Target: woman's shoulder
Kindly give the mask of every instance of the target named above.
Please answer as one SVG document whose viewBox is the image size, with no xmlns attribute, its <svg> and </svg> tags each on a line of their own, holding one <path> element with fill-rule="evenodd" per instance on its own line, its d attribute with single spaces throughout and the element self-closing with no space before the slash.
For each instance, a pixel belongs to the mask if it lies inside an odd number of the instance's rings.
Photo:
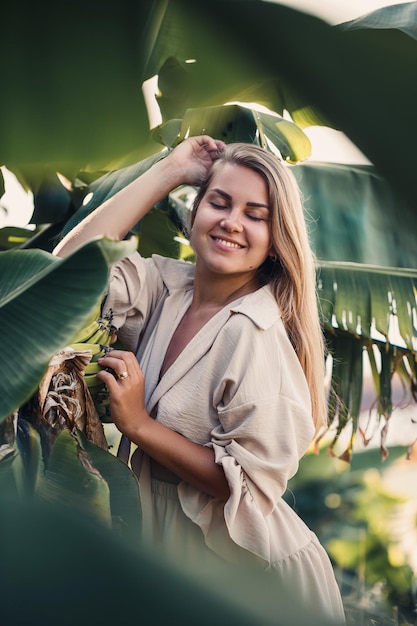
<svg viewBox="0 0 417 626">
<path fill-rule="evenodd" d="M 134 253 L 124 258 L 113 266 L 111 274 L 118 275 L 131 282 L 136 280 L 143 284 L 147 282 L 164 284 L 168 291 L 172 291 L 176 289 L 186 289 L 192 286 L 194 277 L 194 264 L 180 259 L 171 258 L 156 254 L 146 257 L 142 256 L 137 250 Z"/>
<path fill-rule="evenodd" d="M 161 256 L 163 255 L 154 254 L 150 257 L 151 261 L 157 269 L 164 283 L 170 291 L 177 289 L 185 289 L 193 286 L 195 267 L 193 263 L 179 259 Z"/>
<path fill-rule="evenodd" d="M 247 318 L 260 329 L 267 330 L 281 321 L 281 313 L 277 302 L 270 286 L 266 285 L 238 300 L 231 308 L 231 312 L 241 314 Z"/>
<path fill-rule="evenodd" d="M 269 285 L 265 286 L 239 300 L 230 308 L 231 314 L 221 333 L 221 340 L 226 351 L 230 353 L 240 353 L 240 358 L 244 359 L 244 353 L 250 355 L 252 364 L 259 358 L 263 362 L 267 353 L 269 362 L 280 363 L 284 360 L 288 363 L 294 361 L 294 367 L 299 369 L 300 365 L 284 324 L 279 306 Z"/>
</svg>

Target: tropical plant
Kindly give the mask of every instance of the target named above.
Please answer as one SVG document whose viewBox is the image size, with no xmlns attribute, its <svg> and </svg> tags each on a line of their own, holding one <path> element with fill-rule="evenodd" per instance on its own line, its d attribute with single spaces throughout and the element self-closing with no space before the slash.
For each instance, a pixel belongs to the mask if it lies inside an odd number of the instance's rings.
<svg viewBox="0 0 417 626">
<path fill-rule="evenodd" d="M 186 134 L 207 131 L 226 140 L 256 141 L 293 164 L 313 219 L 311 231 L 320 269 L 319 290 L 325 330 L 333 360 L 333 375 L 338 401 L 333 404 L 335 435 L 331 448 L 337 447 L 338 433 L 353 423 L 352 438 L 344 456 L 350 458 L 362 396 L 361 354 L 369 354 L 375 385 L 376 404 L 382 420 L 388 420 L 392 409 L 392 378 L 395 371 L 413 395 L 415 382 L 414 335 L 415 288 L 413 230 L 414 177 L 411 172 L 410 130 L 413 126 L 416 95 L 410 78 L 417 49 L 413 31 L 417 2 L 376 11 L 371 17 L 333 28 L 323 21 L 276 4 L 256 1 L 239 3 L 223 0 L 192 5 L 179 1 L 142 3 L 135 20 L 115 22 L 112 36 L 120 39 L 123 27 L 126 37 L 109 58 L 109 71 L 116 87 L 104 103 L 93 97 L 90 85 L 84 85 L 83 107 L 101 113 L 91 117 L 82 146 L 67 135 L 67 128 L 81 120 L 80 102 L 75 104 L 67 126 L 35 150 L 27 132 L 24 142 L 13 124 L 6 129 L 14 141 L 3 144 L 4 160 L 34 192 L 36 234 L 26 232 L 28 242 L 22 246 L 51 250 L 57 239 L 81 217 L 147 167 Z M 302 129 L 312 124 L 325 124 L 344 130 L 375 164 L 364 168 L 341 166 L 337 170 L 309 163 L 310 145 Z M 155 226 L 140 238 L 143 254 L 159 251 L 175 256 L 183 254 L 181 229 L 187 210 L 178 194 L 160 205 L 167 215 L 149 217 Z M 151 134 L 146 128 L 144 103 L 140 97 L 133 108 L 131 76 L 134 64 L 129 41 L 141 41 L 142 81 L 158 75 L 158 105 L 163 121 Z M 369 209 L 375 210 L 375 219 L 388 222 L 376 246 L 374 238 L 362 237 L 370 228 Z M 386 149 L 385 130 L 388 119 L 395 119 L 395 138 L 402 159 L 394 158 L 392 149 Z M 341 207 L 334 201 L 342 179 L 345 185 L 355 179 Z M 58 76 L 45 63 L 46 77 L 68 96 Z M 352 206 L 354 193 L 359 187 L 366 195 L 366 204 Z M 86 31 L 69 20 L 64 27 L 73 28 L 85 42 Z M 67 69 L 72 56 L 64 49 L 58 61 Z M 255 45 L 248 45 L 253 29 L 264 33 Z M 176 235 L 158 226 L 173 220 Z M 126 125 L 137 129 L 137 141 L 126 133 Z M 113 116 L 121 106 L 126 106 L 128 116 Z M 281 50 L 290 49 L 292 54 L 275 54 L 276 40 Z M 17 53 L 10 66 L 20 68 L 21 59 Z M 397 318 L 400 332 L 393 338 L 392 327 Z M 271 113 L 261 112 L 252 102 L 266 106 Z M 123 8 L 125 17 L 133 14 L 128 2 Z M 111 120 L 104 135 L 101 119 Z M 103 89 L 102 77 L 96 77 L 96 89 Z M 31 123 L 22 113 L 21 129 Z M 401 209 L 401 223 L 397 221 L 394 206 Z M 103 42 L 92 39 L 102 55 Z M 346 228 L 335 237 L 335 224 Z M 100 135 L 100 141 L 89 142 L 88 137 Z M 50 126 L 56 123 L 54 115 L 47 117 Z M 135 231 L 146 230 L 146 219 Z M 5 119 L 15 119 L 6 108 Z M 157 151 L 155 140 L 166 147 Z M 217 34 L 215 47 L 212 40 L 214 29 Z M 150 232 L 160 235 L 155 243 Z M 235 101 L 245 104 L 224 106 Z M 134 125 L 130 116 L 138 114 Z M 90 192 L 93 200 L 85 202 Z"/>
<path fill-rule="evenodd" d="M 107 526 L 113 526 L 128 535 L 135 537 L 141 520 L 137 484 L 132 472 L 113 455 L 109 454 L 103 427 L 95 411 L 87 411 L 91 393 L 82 394 L 85 376 L 72 378 L 62 369 L 62 357 L 56 367 L 51 356 L 60 357 L 69 351 L 73 353 L 69 361 L 77 372 L 88 368 L 91 354 L 80 368 L 76 362 L 87 352 L 64 347 L 76 339 L 87 339 L 79 334 L 80 328 L 91 327 L 107 283 L 109 265 L 136 248 L 135 238 L 122 242 L 99 239 L 91 242 L 63 261 L 42 250 L 10 250 L 0 254 L 2 294 L 0 311 L 4 344 L 0 414 L 0 481 L 4 492 L 20 497 L 35 497 L 78 510 Z M 62 385 L 48 388 L 56 373 Z M 35 409 L 35 402 L 42 396 L 44 402 L 40 403 L 42 411 Z M 73 423 L 67 422 L 65 412 L 73 418 Z M 80 391 L 78 398 L 73 392 L 75 385 Z M 97 333 L 97 340 L 105 340 L 104 335 Z"/>
<path fill-rule="evenodd" d="M 403 26 L 416 24 L 417 3 L 413 2 L 375 14 L 376 22 L 332 27 L 321 20 L 277 4 L 253 0 L 201 0 L 197 3 L 174 0 L 132 2 L 121 0 L 110 17 L 98 2 L 76 2 L 58 23 L 55 4 L 47 1 L 40 6 L 8 2 L 2 13 L 5 25 L 1 41 L 3 60 L 0 162 L 7 166 L 34 195 L 33 231 L 23 228 L 6 230 L 1 233 L 0 316 L 4 338 L 0 387 L 0 480 L 3 491 L 76 503 L 82 517 L 92 516 L 91 503 L 99 503 L 93 519 L 121 531 L 125 521 L 133 534 L 138 517 L 136 485 L 127 468 L 77 431 L 60 433 L 50 455 L 49 474 L 43 472 L 39 435 L 22 418 L 17 435 L 9 416 L 28 402 L 45 374 L 50 358 L 65 346 L 84 325 L 104 292 L 109 263 L 126 250 L 123 244 L 95 241 L 64 261 L 49 255 L 59 237 L 84 215 L 140 173 L 189 132 L 209 132 L 226 140 L 256 141 L 283 156 L 300 181 L 312 219 L 311 231 L 319 267 L 319 291 L 325 332 L 331 348 L 337 403 L 333 405 L 337 439 L 353 420 L 352 437 L 344 456 L 350 458 L 361 398 L 363 350 L 370 356 L 381 418 L 390 419 L 393 372 L 415 393 L 415 212 L 414 137 L 417 94 L 414 78 L 417 50 L 414 33 Z M 192 189 L 184 189 L 168 197 L 134 230 L 144 255 L 158 251 L 175 256 L 187 256 L 182 230 Z M 344 131 L 374 164 L 368 168 L 309 164 L 309 143 L 302 129 L 313 124 L 325 124 Z M 140 92 L 141 83 L 158 74 L 158 103 L 163 122 L 150 133 L 146 104 Z M 360 181 L 367 193 L 367 204 L 353 204 L 352 193 Z M 369 227 L 384 218 L 377 245 Z M 391 337 L 392 320 L 398 320 L 400 341 Z M 88 484 L 87 498 L 79 500 L 79 484 Z M 342 179 L 350 193 L 335 195 Z M 386 15 L 396 29 L 384 29 Z M 343 223 L 343 237 L 333 228 Z M 250 103 L 266 106 L 266 114 Z M 325 179 L 330 191 L 322 196 Z M 76 476 L 68 483 L 69 467 Z M 126 509 L 125 493 L 132 508 Z M 371 205 L 375 220 L 368 217 Z"/>
<path fill-rule="evenodd" d="M 416 601 L 415 584 L 416 570 L 415 563 L 416 545 L 415 520 L 417 501 L 413 493 L 413 466 L 408 469 L 403 459 L 404 453 L 402 446 L 393 446 L 386 463 L 380 464 L 378 448 L 364 448 L 356 453 L 349 465 L 338 459 L 308 454 L 301 460 L 298 472 L 289 483 L 289 489 L 283 497 L 319 536 L 331 557 L 343 596 L 347 623 L 415 625 L 415 611 Z M 393 475 L 410 487 L 394 487 Z"/>
</svg>

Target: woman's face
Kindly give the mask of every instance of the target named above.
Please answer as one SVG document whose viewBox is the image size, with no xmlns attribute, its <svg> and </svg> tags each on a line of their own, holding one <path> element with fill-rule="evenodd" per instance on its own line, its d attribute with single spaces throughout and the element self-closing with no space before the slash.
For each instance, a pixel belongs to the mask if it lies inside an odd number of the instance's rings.
<svg viewBox="0 0 417 626">
<path fill-rule="evenodd" d="M 217 274 L 240 275 L 245 279 L 253 277 L 268 255 L 272 255 L 270 215 L 267 184 L 261 175 L 247 167 L 226 163 L 220 167 L 214 176 L 197 210 L 191 234 L 191 244 L 195 252 L 198 266 L 204 265 L 207 270 Z"/>
</svg>

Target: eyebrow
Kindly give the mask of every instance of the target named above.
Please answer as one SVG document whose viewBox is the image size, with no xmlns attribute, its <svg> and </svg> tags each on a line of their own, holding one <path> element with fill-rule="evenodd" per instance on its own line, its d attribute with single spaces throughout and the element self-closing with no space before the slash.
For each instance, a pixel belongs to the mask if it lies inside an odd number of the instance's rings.
<svg viewBox="0 0 417 626">
<path fill-rule="evenodd" d="M 220 195 L 231 202 L 232 198 L 229 194 L 222 190 L 218 188 L 214 188 L 207 191 L 217 192 Z M 269 212 L 269 207 L 267 204 L 254 202 L 247 202 L 245 206 L 249 206 L 257 208 L 266 208 Z"/>
</svg>

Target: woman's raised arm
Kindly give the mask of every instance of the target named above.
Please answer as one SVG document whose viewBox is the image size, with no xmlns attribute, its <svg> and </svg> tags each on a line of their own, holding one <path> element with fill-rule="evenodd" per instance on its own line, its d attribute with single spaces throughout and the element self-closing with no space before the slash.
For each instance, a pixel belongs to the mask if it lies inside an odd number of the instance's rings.
<svg viewBox="0 0 417 626">
<path fill-rule="evenodd" d="M 115 239 L 122 239 L 136 223 L 142 219 L 154 205 L 171 191 L 182 184 L 199 184 L 204 179 L 212 164 L 218 158 L 218 151 L 224 146 L 223 142 L 215 140 L 206 135 L 184 139 L 167 157 L 156 163 L 143 174 L 106 201 L 71 230 L 55 248 L 53 254 L 57 256 L 64 257 L 93 238 L 100 235 Z"/>
</svg>

